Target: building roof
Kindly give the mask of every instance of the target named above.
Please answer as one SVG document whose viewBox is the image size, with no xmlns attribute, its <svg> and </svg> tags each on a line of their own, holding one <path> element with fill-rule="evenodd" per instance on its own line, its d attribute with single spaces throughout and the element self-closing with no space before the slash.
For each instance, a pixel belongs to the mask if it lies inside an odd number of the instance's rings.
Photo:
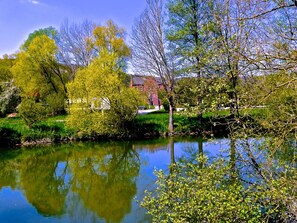
<svg viewBox="0 0 297 223">
<path fill-rule="evenodd" d="M 144 77 L 139 75 L 132 75 L 131 80 L 132 80 L 132 84 L 135 85 L 144 85 L 144 81 L 145 81 Z"/>
<path fill-rule="evenodd" d="M 162 85 L 161 78 L 152 76 L 148 76 L 136 75 L 131 75 L 132 85 L 144 85 L 146 77 L 147 78 L 152 78 L 159 84 L 157 85 Z"/>
</svg>

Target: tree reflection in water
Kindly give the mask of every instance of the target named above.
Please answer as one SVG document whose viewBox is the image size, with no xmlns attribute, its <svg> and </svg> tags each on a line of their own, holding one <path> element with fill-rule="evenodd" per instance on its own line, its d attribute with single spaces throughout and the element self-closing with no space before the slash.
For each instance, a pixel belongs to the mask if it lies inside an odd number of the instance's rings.
<svg viewBox="0 0 297 223">
<path fill-rule="evenodd" d="M 65 154 L 61 153 L 54 153 L 41 156 L 35 156 L 26 158 L 20 161 L 19 167 L 20 183 L 22 188 L 25 192 L 28 201 L 34 206 L 35 206 L 39 213 L 46 216 L 51 216 L 62 215 L 64 212 L 64 207 L 65 199 L 69 189 L 69 185 L 65 185 L 64 179 L 67 173 L 67 167 L 61 174 L 57 174 L 58 167 L 59 163 L 65 160 Z"/>
<path fill-rule="evenodd" d="M 125 215 L 131 211 L 131 203 L 137 192 L 136 184 L 135 180 L 139 173 L 140 165 L 140 161 L 138 153 L 132 149 L 131 144 L 85 144 L 82 143 L 74 145 L 64 145 L 55 150 L 44 148 L 25 151 L 19 151 L 15 158 L 6 160 L 0 156 L 0 189 L 5 186 L 9 186 L 13 188 L 17 187 L 23 190 L 28 201 L 36 208 L 38 212 L 44 216 L 59 216 L 65 213 L 65 209 L 78 208 L 86 208 L 97 214 L 98 217 L 106 220 L 106 222 L 121 222 Z M 82 202 L 84 207 L 78 204 L 73 205 L 74 198 L 78 202 Z M 71 199 L 69 207 L 66 199 Z"/>
<path fill-rule="evenodd" d="M 56 217 L 57 222 L 61 219 L 72 222 L 131 222 L 131 218 L 137 222 L 150 222 L 144 209 L 140 210 L 133 199 L 136 195 L 139 201 L 143 195 L 144 189 L 155 189 L 155 179 L 152 173 L 154 167 L 161 168 L 167 173 L 173 172 L 173 167 L 182 163 L 186 165 L 193 163 L 198 172 L 202 171 L 218 159 L 222 159 L 227 169 L 223 179 L 230 179 L 230 184 L 244 183 L 244 188 L 256 184 L 251 192 L 256 191 L 258 185 L 264 190 L 261 196 L 254 199 L 259 204 L 268 197 L 272 194 L 274 199 L 291 205 L 290 200 L 295 196 L 283 197 L 282 194 L 295 190 L 296 181 L 294 169 L 296 169 L 296 140 L 288 140 L 284 148 L 274 151 L 269 149 L 272 141 L 261 139 L 225 139 L 205 142 L 200 138 L 180 138 L 175 137 L 159 140 L 140 141 L 131 143 L 81 143 L 30 149 L 13 150 L 6 152 L 0 153 L 0 188 L 8 187 L 22 192 L 43 218 L 48 216 Z M 199 161 L 196 156 L 209 156 L 208 163 Z M 203 192 L 207 193 L 207 187 L 203 187 Z M 272 188 L 270 182 L 277 182 Z M 209 171 L 205 171 L 206 176 L 202 180 L 209 175 Z M 274 181 L 282 178 L 284 182 Z M 168 168 L 169 163 L 174 164 Z M 280 191 L 273 194 L 272 191 Z M 10 210 L 4 207 L 4 211 Z M 272 201 L 271 206 L 276 204 Z"/>
<path fill-rule="evenodd" d="M 124 216 L 131 211 L 131 202 L 137 191 L 135 179 L 138 176 L 140 163 L 138 153 L 130 148 L 132 147 L 129 144 L 124 147 L 117 146 L 109 147 L 104 149 L 96 148 L 92 150 L 75 153 L 75 156 L 72 157 L 71 166 L 73 174 L 71 191 L 78 193 L 82 201 L 86 207 L 93 211 L 99 216 L 109 222 L 120 222 Z"/>
</svg>

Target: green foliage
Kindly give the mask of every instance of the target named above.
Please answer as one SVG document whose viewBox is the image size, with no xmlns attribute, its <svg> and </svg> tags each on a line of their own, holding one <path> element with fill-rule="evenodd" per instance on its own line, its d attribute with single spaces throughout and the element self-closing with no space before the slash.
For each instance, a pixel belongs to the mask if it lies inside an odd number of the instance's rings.
<svg viewBox="0 0 297 223">
<path fill-rule="evenodd" d="M 54 114 L 58 111 L 63 111 L 65 106 L 65 95 L 62 93 L 57 93 L 59 94 L 53 93 L 46 97 L 46 102 L 49 107 L 49 110 Z"/>
<path fill-rule="evenodd" d="M 296 107 L 297 103 L 297 88 L 296 74 L 287 72 L 282 72 L 273 74 L 264 75 L 257 77 L 249 77 L 245 83 L 241 83 L 240 92 L 240 97 L 244 106 L 249 107 L 261 106 L 260 113 L 258 108 L 258 114 L 254 116 L 259 123 L 267 130 L 269 134 L 277 135 L 281 139 L 280 142 L 285 140 L 296 130 L 297 116 L 297 111 Z M 254 114 L 257 110 L 257 109 L 253 109 Z"/>
<path fill-rule="evenodd" d="M 163 100 L 162 103 L 163 107 L 166 112 L 169 112 L 169 102 L 167 100 Z"/>
<path fill-rule="evenodd" d="M 62 66 L 57 63 L 55 54 L 56 54 L 57 47 L 54 41 L 46 35 L 42 35 L 34 38 L 30 43 L 26 51 L 21 51 L 17 56 L 15 64 L 11 70 L 17 87 L 21 88 L 21 96 L 24 98 L 31 98 L 36 101 L 40 101 L 49 105 L 52 112 L 59 112 L 64 110 L 64 106 L 62 106 L 62 100 L 64 100 L 66 96 L 66 83 L 68 78 L 67 70 L 62 68 Z"/>
<path fill-rule="evenodd" d="M 60 116 L 50 117 L 42 121 L 35 123 L 30 129 L 26 124 L 24 120 L 17 116 L 18 117 L 12 118 L 4 118 L 0 119 L 0 125 L 3 130 L 3 136 L 10 135 L 9 131 L 10 132 L 14 133 L 10 139 L 11 141 L 10 145 L 14 145 L 21 142 L 30 142 L 41 141 L 41 143 L 45 138 L 47 142 L 57 142 L 61 141 L 66 140 L 74 136 L 74 131 L 70 129 L 65 127 L 65 122 L 66 116 Z M 15 137 L 15 141 L 13 138 L 16 134 L 19 137 Z"/>
<path fill-rule="evenodd" d="M 33 101 L 35 100 L 29 99 L 24 99 L 18 107 L 19 116 L 23 118 L 27 126 L 32 127 L 32 125 L 46 118 L 48 112 L 46 108 L 40 103 Z"/>
<path fill-rule="evenodd" d="M 84 135 L 100 134 L 105 135 L 119 135 L 124 132 L 125 126 L 135 118 L 137 114 L 137 108 L 142 102 L 139 92 L 135 89 L 128 88 L 126 84 L 126 76 L 122 70 L 122 60 L 130 55 L 130 51 L 123 39 L 123 30 L 119 28 L 110 21 L 104 26 L 95 27 L 93 44 L 100 52 L 99 56 L 87 67 L 78 71 L 76 76 L 73 82 L 68 84 L 68 90 L 71 103 L 69 110 L 70 116 L 68 117 L 67 124 L 79 132 Z"/>
<path fill-rule="evenodd" d="M 158 97 L 159 99 L 162 103 L 164 109 L 167 113 L 169 110 L 169 104 L 168 99 L 167 99 L 165 90 L 161 89 L 162 90 L 158 90 Z"/>
<path fill-rule="evenodd" d="M 117 57 L 114 62 L 117 67 L 118 71 L 118 72 L 122 72 L 123 76 L 122 78 L 127 78 L 127 74 L 126 76 L 122 71 L 124 71 L 127 67 L 127 60 L 131 53 L 130 49 L 126 43 L 124 38 L 125 36 L 125 31 L 124 29 L 117 26 L 112 20 L 108 20 L 105 26 L 96 26 L 93 32 L 93 39 L 90 40 L 90 46 L 96 49 L 99 53 L 100 54 L 104 51 L 108 51 L 109 54 L 113 54 L 117 56 Z"/>
<path fill-rule="evenodd" d="M 183 78 L 177 81 L 176 91 L 176 95 L 177 101 L 178 106 L 186 108 L 186 112 L 191 115 L 196 114 L 208 112 L 216 111 L 220 108 L 228 105 L 228 97 L 226 87 L 226 80 L 223 78 L 214 77 L 212 78 L 201 78 L 190 77 L 186 78 Z"/>
<path fill-rule="evenodd" d="M 212 30 L 211 28 L 214 21 L 213 14 L 213 1 L 189 0 L 169 0 L 167 5 L 169 13 L 169 20 L 168 18 L 169 29 L 166 37 L 177 46 L 173 48 L 175 54 L 179 55 L 181 60 L 183 61 L 183 65 L 179 67 L 179 72 L 186 75 L 195 74 L 199 77 L 204 74 L 204 66 L 212 55 L 209 51 L 212 38 Z"/>
<path fill-rule="evenodd" d="M 254 200 L 244 194 L 243 188 L 240 184 L 228 182 L 227 178 L 229 169 L 220 162 L 201 168 L 197 165 L 189 164 L 185 166 L 176 165 L 171 167 L 172 170 L 168 177 L 161 171 L 157 172 L 158 179 L 157 183 L 156 196 L 148 192 L 141 205 L 148 209 L 148 213 L 153 215 L 153 222 L 240 222 L 244 222 L 248 220 L 251 222 L 259 222 L 260 210 L 257 205 L 250 205 Z M 197 162 L 203 162 L 202 157 Z"/>
<path fill-rule="evenodd" d="M 14 61 L 14 59 L 6 57 L 2 58 L 4 59 L 0 59 L 0 82 L 7 82 L 11 80 L 12 76 L 10 69 L 13 65 Z"/>
<path fill-rule="evenodd" d="M 207 164 L 205 157 L 201 157 L 196 161 L 203 165 L 191 164 L 184 164 L 178 163 L 171 166 L 169 176 L 162 171 L 156 172 L 158 178 L 157 183 L 157 187 L 154 193 L 146 191 L 146 195 L 141 204 L 153 217 L 153 222 L 254 222 L 266 222 L 271 221 L 275 222 L 282 221 L 289 218 L 290 206 L 289 197 L 294 196 L 294 190 L 292 190 L 292 184 L 296 179 L 296 172 L 289 177 L 285 175 L 277 179 L 270 181 L 268 185 L 262 184 L 242 185 L 234 176 L 232 166 L 227 165 L 224 160 L 220 159 L 211 164 Z M 286 170 L 285 174 L 290 174 Z"/>
<path fill-rule="evenodd" d="M 120 91 L 117 95 L 113 95 L 105 98 L 103 98 L 104 102 L 100 101 L 94 101 L 101 106 L 106 105 L 109 107 L 106 109 L 99 107 L 92 109 L 92 104 L 85 104 L 79 103 L 71 105 L 69 111 L 70 114 L 67 119 L 67 125 L 74 129 L 84 136 L 89 136 L 95 134 L 99 135 L 118 136 L 125 134 L 128 129 L 130 123 L 135 118 L 137 113 L 136 110 L 140 103 L 137 99 L 139 96 L 135 90 L 126 89 Z M 108 104 L 105 104 L 107 100 L 108 98 Z"/>
<path fill-rule="evenodd" d="M 24 43 L 21 47 L 21 50 L 28 50 L 29 46 L 36 37 L 39 37 L 44 35 L 50 37 L 48 38 L 54 39 L 58 32 L 54 27 L 50 26 L 51 27 L 43 28 L 39 29 L 34 31 L 35 32 L 30 33 L 28 37 Z"/>
<path fill-rule="evenodd" d="M 281 73 L 266 77 L 265 85 L 266 89 L 261 94 L 264 105 L 268 107 L 267 117 L 261 123 L 267 128 L 276 132 L 281 133 L 283 138 L 286 138 L 288 134 L 292 133 L 295 129 L 296 132 L 297 116 L 297 87 L 296 74 Z"/>
<path fill-rule="evenodd" d="M 108 22 L 107 20 L 106 26 L 99 26 L 95 27 L 94 32 L 94 39 L 93 46 L 99 49 L 99 51 L 103 50 L 104 49 L 108 49 L 109 53 L 113 53 L 117 54 L 119 59 L 125 57 L 130 56 L 130 50 L 128 46 L 126 44 L 124 38 L 124 33 L 125 33 L 123 28 L 119 28 L 113 21 L 109 20 Z"/>
</svg>

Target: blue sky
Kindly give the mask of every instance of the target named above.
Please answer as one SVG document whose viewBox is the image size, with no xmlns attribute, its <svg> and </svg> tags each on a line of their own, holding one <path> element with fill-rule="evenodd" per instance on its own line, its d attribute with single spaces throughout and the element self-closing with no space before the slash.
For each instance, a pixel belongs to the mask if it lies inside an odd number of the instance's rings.
<svg viewBox="0 0 297 223">
<path fill-rule="evenodd" d="M 1 29 L 0 36 L 0 58 L 4 54 L 11 54 L 18 50 L 20 46 L 25 40 L 30 33 L 37 29 L 52 26 L 58 29 L 64 20 L 67 19 L 71 22 L 82 22 L 85 18 L 99 24 L 104 24 L 108 19 L 112 19 L 118 25 L 125 28 L 128 34 L 129 34 L 135 18 L 142 12 L 145 7 L 145 0 L 0 0 L 0 25 Z"/>
</svg>

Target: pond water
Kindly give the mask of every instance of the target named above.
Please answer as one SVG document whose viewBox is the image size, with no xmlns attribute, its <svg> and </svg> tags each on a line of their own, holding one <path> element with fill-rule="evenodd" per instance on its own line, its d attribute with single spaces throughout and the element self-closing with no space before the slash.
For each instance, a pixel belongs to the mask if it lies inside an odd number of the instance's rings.
<svg viewBox="0 0 297 223">
<path fill-rule="evenodd" d="M 153 189 L 155 180 L 154 169 L 162 169 L 168 172 L 170 163 L 180 160 L 194 161 L 197 154 L 202 153 L 211 158 L 222 156 L 229 160 L 233 159 L 229 153 L 230 141 L 226 139 L 219 139 L 211 141 L 203 141 L 199 138 L 172 138 L 143 141 L 116 142 L 104 143 L 81 143 L 29 148 L 22 148 L 15 150 L 5 150 L 0 153 L 0 222 L 72 222 L 113 222 L 117 223 L 124 222 L 151 222 L 151 218 L 147 215 L 145 210 L 139 206 L 139 201 L 143 198 L 145 189 Z"/>
</svg>

